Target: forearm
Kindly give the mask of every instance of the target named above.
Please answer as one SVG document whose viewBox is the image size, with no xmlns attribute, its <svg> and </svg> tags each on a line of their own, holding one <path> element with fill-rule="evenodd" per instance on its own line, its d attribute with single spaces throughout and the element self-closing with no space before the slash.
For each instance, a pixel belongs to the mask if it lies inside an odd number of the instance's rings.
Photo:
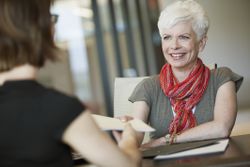
<svg viewBox="0 0 250 167">
<path fill-rule="evenodd" d="M 200 125 L 193 128 L 189 129 L 178 135 L 177 134 L 176 141 L 178 143 L 183 142 L 194 141 L 210 139 L 217 138 L 224 138 L 229 136 L 231 131 L 231 127 L 225 125 L 225 124 L 214 121 L 212 121 Z"/>
<path fill-rule="evenodd" d="M 208 122 L 195 127 L 187 130 L 184 132 L 180 134 L 175 136 L 173 140 L 175 142 L 173 143 L 178 143 L 185 142 L 203 140 L 217 138 L 221 138 L 228 137 L 231 128 L 228 126 L 226 126 L 221 123 L 214 121 L 210 122 Z M 165 136 L 159 138 L 150 140 L 149 142 L 142 145 L 142 149 L 147 148 L 154 147 L 162 145 L 164 145 L 168 142 L 165 137 Z"/>
<path fill-rule="evenodd" d="M 63 136 L 63 141 L 69 145 L 78 152 L 83 155 L 83 157 L 90 162 L 98 166 L 107 167 L 115 167 L 119 166 L 121 167 L 125 167 L 129 166 L 133 167 L 137 167 L 140 159 L 136 159 L 136 155 L 138 152 L 137 145 L 130 140 L 122 144 L 123 146 L 120 150 L 115 143 L 111 140 L 109 136 L 101 131 L 88 112 L 85 112 L 75 120 L 73 122 L 66 130 Z"/>
<path fill-rule="evenodd" d="M 135 166 L 140 166 L 141 154 L 138 148 L 139 146 L 139 144 L 137 140 L 132 138 L 128 139 L 124 142 L 120 142 L 119 145 L 120 149 L 123 150 L 124 153 L 128 155 L 126 156 L 131 159 L 132 159 L 133 162 L 138 162 L 135 164 L 131 164 L 128 166 L 137 165 Z"/>
<path fill-rule="evenodd" d="M 102 150 L 102 153 L 98 154 L 102 156 L 98 161 L 101 163 L 100 166 L 104 167 L 108 166 L 107 167 L 115 166 L 114 167 L 118 166 L 123 167 L 139 167 L 140 163 L 141 156 L 139 151 L 138 149 L 138 145 L 137 141 L 131 138 L 132 139 L 128 139 L 124 142 L 119 143 L 119 150 L 117 147 L 113 142 L 109 144 L 108 144 L 107 140 L 111 141 L 110 140 L 110 138 L 106 136 L 107 137 L 103 138 L 103 141 L 107 141 L 99 146 Z M 94 160 L 97 162 L 97 159 Z M 106 161 L 109 160 L 109 162 Z"/>
<path fill-rule="evenodd" d="M 181 142 L 198 140 L 202 140 L 216 138 L 221 138 L 228 137 L 230 134 L 232 129 L 235 122 L 237 111 L 237 100 L 235 87 L 235 83 L 231 81 L 229 81 L 220 87 L 217 93 L 216 98 L 214 110 L 214 117 L 213 121 L 205 123 L 185 131 L 177 137 L 177 142 Z"/>
<path fill-rule="evenodd" d="M 133 107 L 134 107 L 133 118 L 135 118 L 141 120 L 146 123 L 148 123 L 149 108 L 146 102 L 142 101 L 139 101 L 135 102 Z M 139 143 L 141 145 L 145 136 L 145 133 L 139 132 L 138 131 L 136 135 Z"/>
</svg>

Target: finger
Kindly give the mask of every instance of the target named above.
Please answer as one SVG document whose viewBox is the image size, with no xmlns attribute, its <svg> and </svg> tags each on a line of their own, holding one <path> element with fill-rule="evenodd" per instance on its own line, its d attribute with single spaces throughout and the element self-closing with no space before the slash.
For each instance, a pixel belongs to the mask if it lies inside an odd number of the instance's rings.
<svg viewBox="0 0 250 167">
<path fill-rule="evenodd" d="M 116 131 L 112 131 L 112 133 L 116 141 L 119 142 L 121 140 L 122 136 L 122 134 L 120 132 Z"/>
<path fill-rule="evenodd" d="M 130 116 L 126 116 L 122 119 L 124 119 L 124 121 L 128 122 L 129 121 L 134 119 L 134 118 Z"/>
<path fill-rule="evenodd" d="M 127 122 L 133 119 L 133 117 L 125 115 L 126 116 L 121 116 L 115 118 L 122 120 L 120 121 L 124 122 Z"/>
<path fill-rule="evenodd" d="M 123 134 L 127 134 L 126 135 L 130 134 L 131 136 L 131 134 L 135 135 L 135 130 L 130 123 L 126 123 L 124 126 L 124 129 Z"/>
<path fill-rule="evenodd" d="M 119 119 L 123 122 L 127 122 L 128 121 L 127 117 L 122 117 Z"/>
<path fill-rule="evenodd" d="M 142 145 L 141 146 L 140 148 L 139 146 L 139 150 L 142 151 L 148 150 L 148 148 Z"/>
<path fill-rule="evenodd" d="M 151 146 L 151 142 L 147 142 L 147 143 L 142 144 L 139 149 L 143 151 L 144 150 L 146 150 L 150 148 Z"/>
<path fill-rule="evenodd" d="M 140 142 L 138 141 L 136 132 L 132 125 L 130 123 L 126 123 L 125 126 L 124 130 L 122 134 L 122 138 L 126 138 L 131 140 L 136 143 L 137 147 L 141 146 L 140 145 Z"/>
</svg>

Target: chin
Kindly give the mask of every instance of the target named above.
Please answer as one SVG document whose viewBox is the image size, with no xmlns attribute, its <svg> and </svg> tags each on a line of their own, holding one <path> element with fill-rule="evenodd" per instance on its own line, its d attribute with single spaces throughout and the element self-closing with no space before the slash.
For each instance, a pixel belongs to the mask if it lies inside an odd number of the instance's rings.
<svg viewBox="0 0 250 167">
<path fill-rule="evenodd" d="M 169 64 L 173 67 L 179 68 L 184 67 L 188 64 L 184 61 L 179 61 L 181 60 L 175 61 L 177 60 L 172 60 L 168 62 L 170 63 Z"/>
</svg>

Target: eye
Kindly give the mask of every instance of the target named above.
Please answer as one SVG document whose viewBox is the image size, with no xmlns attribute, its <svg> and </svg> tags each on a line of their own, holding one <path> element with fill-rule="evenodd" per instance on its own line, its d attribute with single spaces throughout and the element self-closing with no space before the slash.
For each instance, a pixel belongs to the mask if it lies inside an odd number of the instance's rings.
<svg viewBox="0 0 250 167">
<path fill-rule="evenodd" d="M 162 39 L 165 40 L 170 40 L 171 38 L 171 36 L 169 35 L 164 35 Z"/>
<path fill-rule="evenodd" d="M 190 37 L 186 35 L 183 35 L 179 36 L 179 39 L 183 40 L 187 40 L 191 38 Z"/>
</svg>

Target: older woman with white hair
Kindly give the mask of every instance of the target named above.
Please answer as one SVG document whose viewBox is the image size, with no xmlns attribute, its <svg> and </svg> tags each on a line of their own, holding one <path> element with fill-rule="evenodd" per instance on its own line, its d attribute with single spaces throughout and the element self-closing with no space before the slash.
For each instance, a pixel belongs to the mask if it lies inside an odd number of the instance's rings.
<svg viewBox="0 0 250 167">
<path fill-rule="evenodd" d="M 192 0 L 178 1 L 168 6 L 161 12 L 158 23 L 159 30 L 162 41 L 162 51 L 167 62 L 162 68 L 160 74 L 146 79 L 139 83 L 132 94 L 129 99 L 134 104 L 133 118 L 137 118 L 146 122 L 157 130 L 150 134 L 151 140 L 141 147 L 152 147 L 171 143 L 192 141 L 216 138 L 223 138 L 229 136 L 234 125 L 237 111 L 237 100 L 236 93 L 244 78 L 236 74 L 226 67 L 223 67 L 211 70 L 203 64 L 202 60 L 198 57 L 200 52 L 204 49 L 207 39 L 207 33 L 209 26 L 209 20 L 203 8 L 196 2 Z M 137 139 L 142 142 L 144 134 L 140 133 Z M 123 119 L 133 119 L 124 115 Z"/>
</svg>

